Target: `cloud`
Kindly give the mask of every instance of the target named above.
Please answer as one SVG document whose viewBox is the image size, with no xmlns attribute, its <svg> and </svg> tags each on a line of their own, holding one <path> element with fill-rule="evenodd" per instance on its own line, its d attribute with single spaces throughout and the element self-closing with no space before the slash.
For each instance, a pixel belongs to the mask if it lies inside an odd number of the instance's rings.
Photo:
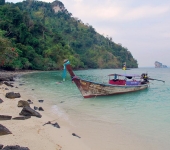
<svg viewBox="0 0 170 150">
<path fill-rule="evenodd" d="M 99 19 L 103 21 L 106 20 L 123 21 L 127 21 L 143 19 L 154 17 L 167 13 L 169 11 L 170 13 L 170 7 L 167 5 L 154 6 L 150 5 L 144 5 L 135 6 L 127 5 L 127 3 L 118 3 L 107 0 L 106 2 L 98 2 L 90 4 L 81 0 L 74 0 L 77 3 L 73 3 L 71 10 L 73 14 L 79 15 L 77 16 L 79 18 L 87 20 L 97 20 Z"/>
<path fill-rule="evenodd" d="M 82 2 L 84 0 L 73 0 L 76 2 Z"/>
<path fill-rule="evenodd" d="M 126 12 L 123 18 L 124 19 L 131 20 L 144 18 L 153 17 L 157 17 L 155 16 L 160 15 L 168 12 L 169 10 L 170 12 L 170 7 L 168 6 L 153 6 L 155 7 L 151 6 L 142 6 L 140 7 L 134 8 L 130 10 L 126 10 Z"/>
</svg>

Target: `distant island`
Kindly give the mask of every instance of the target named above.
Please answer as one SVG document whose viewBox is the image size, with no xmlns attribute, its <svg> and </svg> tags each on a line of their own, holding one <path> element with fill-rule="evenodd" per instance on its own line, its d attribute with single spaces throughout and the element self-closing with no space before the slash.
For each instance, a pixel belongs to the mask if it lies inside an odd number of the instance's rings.
<svg viewBox="0 0 170 150">
<path fill-rule="evenodd" d="M 167 66 L 162 64 L 163 63 L 161 63 L 157 61 L 155 61 L 155 68 L 167 68 Z"/>
</svg>

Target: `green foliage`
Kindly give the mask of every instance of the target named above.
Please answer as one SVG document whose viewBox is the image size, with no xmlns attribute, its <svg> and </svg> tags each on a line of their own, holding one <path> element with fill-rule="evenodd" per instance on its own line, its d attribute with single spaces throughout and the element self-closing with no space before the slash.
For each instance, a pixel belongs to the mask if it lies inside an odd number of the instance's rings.
<svg viewBox="0 0 170 150">
<path fill-rule="evenodd" d="M 72 14 L 65 9 L 56 13 L 52 7 L 59 6 L 60 8 L 64 8 L 63 2 L 55 1 L 52 3 L 44 3 L 46 2 L 28 0 L 14 4 L 12 3 L 4 3 L 4 0 L 0 0 L 0 67 L 7 69 L 29 69 L 48 70 L 61 69 L 63 64 L 63 59 L 69 59 L 73 67 L 77 69 L 82 68 L 121 68 L 124 61 L 128 67 L 138 67 L 137 61 L 133 57 L 131 53 L 125 48 L 120 45 L 113 42 L 111 38 L 103 36 L 97 33 L 93 27 L 87 24 L 85 24 L 77 18 L 72 17 Z"/>
<path fill-rule="evenodd" d="M 0 5 L 4 5 L 5 4 L 5 0 L 0 0 Z"/>
</svg>

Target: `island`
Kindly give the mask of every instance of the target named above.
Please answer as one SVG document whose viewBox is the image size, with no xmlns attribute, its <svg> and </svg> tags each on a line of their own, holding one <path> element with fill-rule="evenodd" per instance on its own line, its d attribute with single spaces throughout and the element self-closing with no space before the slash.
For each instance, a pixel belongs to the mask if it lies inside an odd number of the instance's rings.
<svg viewBox="0 0 170 150">
<path fill-rule="evenodd" d="M 161 63 L 157 61 L 155 61 L 155 68 L 167 68 L 167 66 L 162 64 L 163 63 Z"/>
</svg>

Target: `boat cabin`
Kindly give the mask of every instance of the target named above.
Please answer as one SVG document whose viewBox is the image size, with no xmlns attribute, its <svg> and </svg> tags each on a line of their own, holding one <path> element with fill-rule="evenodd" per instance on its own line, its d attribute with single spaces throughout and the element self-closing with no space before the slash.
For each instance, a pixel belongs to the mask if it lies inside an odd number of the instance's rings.
<svg viewBox="0 0 170 150">
<path fill-rule="evenodd" d="M 109 84 L 118 85 L 130 85 L 128 86 L 133 85 L 140 85 L 141 84 L 140 77 L 139 75 L 127 75 L 115 74 L 111 74 L 107 76 L 109 76 Z"/>
</svg>

